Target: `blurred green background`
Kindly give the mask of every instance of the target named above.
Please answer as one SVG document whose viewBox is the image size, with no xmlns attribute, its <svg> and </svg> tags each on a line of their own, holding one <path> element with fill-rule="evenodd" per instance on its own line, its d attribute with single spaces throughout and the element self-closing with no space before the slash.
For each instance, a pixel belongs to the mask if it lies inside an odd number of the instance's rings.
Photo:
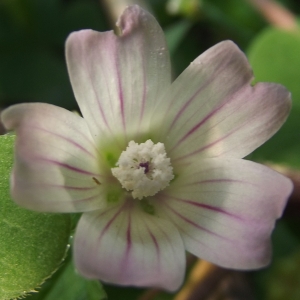
<svg viewBox="0 0 300 300">
<path fill-rule="evenodd" d="M 248 157 L 253 160 L 284 165 L 296 172 L 300 167 L 300 29 L 296 26 L 292 29 L 286 29 L 281 25 L 276 25 L 249 0 L 149 0 L 140 2 L 155 15 L 165 32 L 171 55 L 174 79 L 200 54 L 221 40 L 232 39 L 247 55 L 253 68 L 256 81 L 269 81 L 283 84 L 292 92 L 293 108 L 290 117 L 279 133 Z M 69 0 L 0 0 L 0 110 L 14 103 L 29 102 L 47 102 L 72 110 L 78 108 L 74 99 L 66 68 L 64 54 L 64 42 L 70 32 L 81 29 L 90 28 L 100 31 L 111 30 L 113 14 L 110 4 L 123 1 Z M 291 208 L 292 213 L 287 212 L 277 226 L 273 236 L 274 253 L 272 265 L 263 271 L 237 273 L 246 281 L 248 288 L 237 289 L 217 297 L 212 295 L 205 299 L 217 300 L 221 299 L 296 300 L 300 299 L 300 215 L 299 204 Z M 105 299 L 105 293 L 98 283 L 88 283 L 79 277 L 75 272 L 68 257 L 65 264 L 50 280 L 44 284 L 39 293 L 25 298 L 33 300 L 41 299 L 52 300 L 56 299 L 69 300 L 85 299 L 90 300 Z M 110 300 L 142 299 L 145 291 L 140 289 L 103 286 Z M 276 1 L 297 20 L 300 10 L 299 0 Z M 174 295 L 162 292 L 147 299 L 162 300 L 173 299 Z M 135 1 L 126 1 L 130 4 Z"/>
</svg>

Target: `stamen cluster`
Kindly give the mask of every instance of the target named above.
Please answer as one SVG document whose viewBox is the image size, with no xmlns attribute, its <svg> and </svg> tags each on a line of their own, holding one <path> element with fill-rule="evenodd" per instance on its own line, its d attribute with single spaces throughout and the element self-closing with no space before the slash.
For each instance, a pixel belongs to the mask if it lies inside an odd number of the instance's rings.
<svg viewBox="0 0 300 300">
<path fill-rule="evenodd" d="M 170 158 L 167 158 L 165 148 L 163 143 L 154 144 L 151 140 L 148 140 L 144 143 L 139 144 L 132 141 L 130 141 L 126 150 L 122 152 L 115 168 L 112 168 L 112 173 L 120 182 L 127 191 L 132 191 L 132 197 L 137 198 L 141 200 L 143 197 L 152 196 L 169 185 L 169 182 L 174 178 L 173 169 L 170 162 Z"/>
</svg>

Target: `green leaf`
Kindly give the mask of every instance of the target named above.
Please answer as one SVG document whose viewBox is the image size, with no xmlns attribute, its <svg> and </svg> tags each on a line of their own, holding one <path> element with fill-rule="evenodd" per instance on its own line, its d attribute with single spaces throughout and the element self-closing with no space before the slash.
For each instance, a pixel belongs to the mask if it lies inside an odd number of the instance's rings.
<svg viewBox="0 0 300 300">
<path fill-rule="evenodd" d="M 266 81 L 279 83 L 287 87 L 292 92 L 294 103 L 297 107 L 300 107 L 300 87 L 299 83 L 300 69 L 300 62 L 299 58 L 300 48 L 300 30 L 291 32 L 275 28 L 268 28 L 259 35 L 257 37 L 251 44 L 248 51 L 249 60 L 253 68 L 256 81 Z"/>
<path fill-rule="evenodd" d="M 258 160 L 272 160 L 281 163 L 286 163 L 292 166 L 300 167 L 300 159 L 299 126 L 300 104 L 300 86 L 299 82 L 300 74 L 300 62 L 299 58 L 300 48 L 300 31 L 290 32 L 274 28 L 268 28 L 259 35 L 251 44 L 248 51 L 249 60 L 253 68 L 256 82 L 262 81 L 279 83 L 285 86 L 292 93 L 293 107 L 290 115 L 287 121 L 279 132 L 271 139 L 254 153 L 250 158 Z"/>
<path fill-rule="evenodd" d="M 70 260 L 66 267 L 54 286 L 47 295 L 39 299 L 44 300 L 71 299 L 74 300 L 98 300 L 107 299 L 105 292 L 101 285 L 99 281 L 93 280 L 89 280 L 85 279 L 76 273 L 74 267 L 72 260 Z"/>
<path fill-rule="evenodd" d="M 53 214 L 48 214 L 32 212 L 19 207 L 11 200 L 9 193 L 9 179 L 13 161 L 13 150 L 14 136 L 10 135 L 0 136 L 0 232 L 0 300 L 16 298 L 25 295 L 29 292 L 34 290 L 59 267 L 65 256 L 68 245 L 71 224 L 69 215 Z"/>
<path fill-rule="evenodd" d="M 82 277 L 76 273 L 73 263 L 71 259 L 71 255 L 69 255 L 65 262 L 64 266 L 49 280 L 45 282 L 41 289 L 39 293 L 35 293 L 26 298 L 26 300 L 55 300 L 59 299 L 82 300 L 102 300 L 107 299 L 106 294 L 99 281 L 93 280 L 88 280 Z"/>
</svg>

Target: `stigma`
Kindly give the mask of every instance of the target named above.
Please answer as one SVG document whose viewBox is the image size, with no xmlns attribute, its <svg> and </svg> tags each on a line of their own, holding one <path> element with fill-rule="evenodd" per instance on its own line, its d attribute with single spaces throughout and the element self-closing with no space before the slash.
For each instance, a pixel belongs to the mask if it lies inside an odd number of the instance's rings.
<svg viewBox="0 0 300 300">
<path fill-rule="evenodd" d="M 124 189 L 131 192 L 133 198 L 142 200 L 145 197 L 152 196 L 164 189 L 168 186 L 170 181 L 174 178 L 173 171 L 170 160 L 167 156 L 164 144 L 159 142 L 155 144 L 150 140 L 148 140 L 144 143 L 139 144 L 132 141 L 130 141 L 125 151 L 122 152 L 116 165 L 116 167 L 111 169 L 112 173 L 119 181 Z"/>
</svg>

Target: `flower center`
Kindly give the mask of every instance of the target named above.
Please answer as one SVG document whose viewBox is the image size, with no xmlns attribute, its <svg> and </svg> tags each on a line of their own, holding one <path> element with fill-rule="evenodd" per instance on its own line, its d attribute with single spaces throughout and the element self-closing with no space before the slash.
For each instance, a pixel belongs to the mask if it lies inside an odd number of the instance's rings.
<svg viewBox="0 0 300 300">
<path fill-rule="evenodd" d="M 169 185 L 169 182 L 174 178 L 173 169 L 170 162 L 170 158 L 167 158 L 165 148 L 163 143 L 154 144 L 151 140 L 148 140 L 144 143 L 139 144 L 132 141 L 130 141 L 125 151 L 122 152 L 117 163 L 117 167 L 111 169 L 113 174 L 120 182 L 123 188 L 132 192 L 132 196 L 141 200 L 143 197 L 152 196 Z"/>
<path fill-rule="evenodd" d="M 139 165 L 139 167 L 143 167 L 144 168 L 144 172 L 146 175 L 149 171 L 149 162 L 144 162 L 146 163 L 141 162 Z"/>
</svg>

